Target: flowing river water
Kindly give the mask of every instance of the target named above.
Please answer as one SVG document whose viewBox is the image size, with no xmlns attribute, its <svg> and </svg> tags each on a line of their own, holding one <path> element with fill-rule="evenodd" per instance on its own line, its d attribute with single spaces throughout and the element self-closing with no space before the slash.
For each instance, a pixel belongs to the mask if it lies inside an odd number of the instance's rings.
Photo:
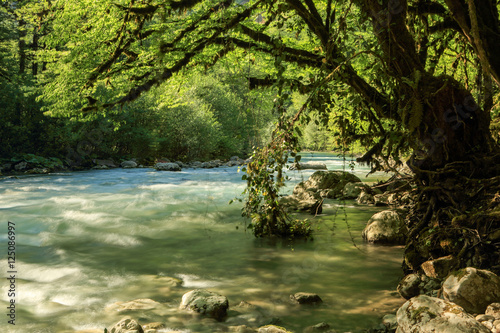
<svg viewBox="0 0 500 333">
<path fill-rule="evenodd" d="M 150 322 L 164 322 L 168 328 L 160 331 L 209 332 L 244 323 L 246 317 L 239 312 L 237 305 L 242 301 L 257 305 L 258 319 L 264 323 L 272 318 L 280 318 L 280 325 L 296 332 L 302 332 L 305 327 L 325 321 L 338 332 L 355 332 L 377 325 L 384 314 L 394 311 L 402 302 L 394 289 L 401 276 L 402 248 L 367 245 L 362 242 L 361 231 L 370 217 L 381 208 L 356 205 L 353 200 L 342 203 L 332 200 L 326 202 L 323 215 L 314 219 L 315 241 L 273 241 L 255 238 L 250 231 L 246 231 L 240 203 L 228 205 L 228 201 L 240 195 L 245 186 L 237 167 L 211 169 L 186 169 L 181 172 L 158 172 L 152 169 L 119 169 L 60 173 L 0 179 L 0 201 L 2 260 L 0 267 L 3 278 L 1 294 L 1 332 L 103 332 L 128 314 L 143 324 Z M 231 310 L 225 323 L 215 323 L 197 318 L 178 309 L 182 294 L 196 288 L 206 288 L 228 297 Z M 8 323 L 9 291 L 7 257 L 7 221 L 15 222 L 16 234 L 15 291 L 16 317 L 15 326 Z M 289 295 L 300 291 L 318 293 L 325 303 L 316 307 L 304 307 L 289 303 Z M 159 303 L 153 310 L 117 311 L 116 302 L 126 302 L 136 299 L 151 299 Z M 341 169 L 346 165 L 332 155 L 320 154 L 312 159 L 325 162 L 330 170 Z M 292 179 L 286 191 L 291 191 L 294 184 L 310 175 L 312 171 L 288 171 Z M 378 177 L 364 178 L 368 170 L 358 167 L 353 171 L 364 181 L 374 181 Z M 172 278 L 183 280 L 181 285 L 175 285 Z"/>
</svg>

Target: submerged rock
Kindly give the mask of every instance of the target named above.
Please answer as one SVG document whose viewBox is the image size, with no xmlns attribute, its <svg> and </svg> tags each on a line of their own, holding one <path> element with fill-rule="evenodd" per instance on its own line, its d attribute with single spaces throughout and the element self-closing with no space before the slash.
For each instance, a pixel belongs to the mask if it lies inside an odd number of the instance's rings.
<svg viewBox="0 0 500 333">
<path fill-rule="evenodd" d="M 322 322 L 315 325 L 307 327 L 304 331 L 304 333 L 324 332 L 328 331 L 329 332 L 333 332 L 328 330 L 331 328 L 329 324 L 325 322 Z"/>
<path fill-rule="evenodd" d="M 424 295 L 420 295 L 409 300 L 401 307 L 397 310 L 397 319 L 398 327 L 396 333 L 469 333 L 473 332 L 478 333 L 491 333 L 488 329 L 464 311 L 464 309 L 458 305 L 448 301 L 437 298 Z"/>
<path fill-rule="evenodd" d="M 484 313 L 489 304 L 496 302 L 500 302 L 500 277 L 489 271 L 469 267 L 458 271 L 453 274 L 449 275 L 443 284 L 443 294 L 444 298 L 461 306 L 469 313 Z"/>
<path fill-rule="evenodd" d="M 363 238 L 370 243 L 397 244 L 401 245 L 405 243 L 406 231 L 406 227 L 403 220 L 396 211 L 386 210 L 377 213 L 372 216 L 368 222 L 362 233 Z"/>
<path fill-rule="evenodd" d="M 194 312 L 211 317 L 219 321 L 226 317 L 229 305 L 228 301 L 226 297 L 210 291 L 202 289 L 197 289 L 189 292 L 183 295 L 182 300 L 180 306 L 181 309 L 185 309 Z"/>
<path fill-rule="evenodd" d="M 137 299 L 132 301 L 122 302 L 117 302 L 110 305 L 105 310 L 111 311 L 122 312 L 142 310 L 152 310 L 162 305 L 154 300 L 148 299 Z"/>
</svg>

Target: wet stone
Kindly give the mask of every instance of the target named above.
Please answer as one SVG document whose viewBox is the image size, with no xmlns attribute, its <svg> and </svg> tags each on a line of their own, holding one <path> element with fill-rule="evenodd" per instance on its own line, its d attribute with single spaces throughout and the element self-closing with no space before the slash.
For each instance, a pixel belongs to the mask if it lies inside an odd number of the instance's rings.
<svg viewBox="0 0 500 333">
<path fill-rule="evenodd" d="M 300 304 L 318 304 L 323 302 L 319 295 L 313 293 L 299 292 L 293 295 L 290 295 L 290 299 L 295 303 Z"/>
</svg>

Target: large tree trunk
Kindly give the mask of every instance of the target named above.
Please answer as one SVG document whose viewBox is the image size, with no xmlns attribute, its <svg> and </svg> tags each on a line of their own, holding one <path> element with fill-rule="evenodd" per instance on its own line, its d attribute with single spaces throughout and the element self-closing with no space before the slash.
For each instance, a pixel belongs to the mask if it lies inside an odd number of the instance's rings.
<svg viewBox="0 0 500 333">
<path fill-rule="evenodd" d="M 414 157 L 411 162 L 412 166 L 417 173 L 422 170 L 430 170 L 434 171 L 456 161 L 467 161 L 492 152 L 493 144 L 489 128 L 490 120 L 489 113 L 482 110 L 475 101 L 470 92 L 460 86 L 459 83 L 448 77 L 434 77 L 423 73 L 417 89 L 406 89 L 406 93 L 414 95 L 408 102 L 406 110 L 408 115 L 403 118 L 408 121 L 407 127 L 414 130 L 416 139 Z"/>
<path fill-rule="evenodd" d="M 363 8 L 372 19 L 376 35 L 379 41 L 391 75 L 398 83 L 398 115 L 413 139 L 413 155 L 409 163 L 415 174 L 417 202 L 407 220 L 411 232 L 406 245 L 405 270 L 419 270 L 423 261 L 452 253 L 458 267 L 467 264 L 490 267 L 499 261 L 498 248 L 484 241 L 500 227 L 500 214 L 482 214 L 478 208 L 500 188 L 500 179 L 494 178 L 485 184 L 485 179 L 498 175 L 496 148 L 491 137 L 489 113 L 482 110 L 469 92 L 451 77 L 434 75 L 426 71 L 416 49 L 417 44 L 407 29 L 406 20 L 407 5 L 406 1 L 374 0 L 363 0 Z"/>
</svg>

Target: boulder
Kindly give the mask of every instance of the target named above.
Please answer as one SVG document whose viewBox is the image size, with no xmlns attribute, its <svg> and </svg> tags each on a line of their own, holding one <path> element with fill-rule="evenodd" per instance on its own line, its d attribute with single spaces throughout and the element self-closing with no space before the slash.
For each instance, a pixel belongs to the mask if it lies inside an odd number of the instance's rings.
<svg viewBox="0 0 500 333">
<path fill-rule="evenodd" d="M 202 289 L 197 289 L 189 292 L 183 295 L 181 303 L 179 308 L 202 314 L 220 321 L 227 315 L 227 310 L 229 306 L 228 301 L 226 297 L 210 291 Z"/>
<path fill-rule="evenodd" d="M 134 161 L 130 160 L 128 161 L 124 161 L 119 165 L 123 168 L 135 168 L 137 167 L 137 163 Z"/>
<path fill-rule="evenodd" d="M 420 286 L 421 280 L 419 275 L 417 274 L 410 274 L 408 275 L 407 275 L 402 279 L 398 285 L 397 290 L 402 297 L 406 299 L 410 299 L 420 294 Z"/>
<path fill-rule="evenodd" d="M 390 204 L 390 200 L 391 194 L 389 193 L 384 193 L 382 194 L 377 194 L 373 196 L 374 200 L 374 204 L 377 206 L 386 206 Z"/>
<path fill-rule="evenodd" d="M 358 204 L 364 205 L 375 204 L 375 201 L 374 196 L 366 191 L 363 190 L 359 195 L 356 201 L 357 201 Z"/>
<path fill-rule="evenodd" d="M 334 198 L 340 197 L 344 188 L 345 184 L 355 182 L 361 182 L 361 180 L 355 175 L 349 172 L 337 171 L 316 171 L 310 176 L 308 180 L 298 185 L 303 184 L 301 187 L 309 191 L 314 190 L 320 193 L 321 197 Z"/>
<path fill-rule="evenodd" d="M 437 296 L 441 287 L 440 281 L 436 279 L 423 275 L 421 276 L 417 274 L 409 274 L 402 279 L 398 285 L 397 290 L 403 298 L 408 299 L 423 294 L 430 296 Z"/>
<path fill-rule="evenodd" d="M 244 164 L 242 162 L 230 160 L 230 162 L 229 160 L 226 164 L 225 162 L 225 166 L 231 167 L 236 166 L 240 166 L 238 165 Z"/>
<path fill-rule="evenodd" d="M 320 162 L 312 161 L 310 162 L 297 162 L 293 163 L 290 167 L 290 170 L 303 170 L 307 169 L 316 170 L 327 170 L 327 168 L 326 164 Z"/>
<path fill-rule="evenodd" d="M 396 333 L 468 333 L 472 332 L 479 333 L 491 333 L 488 329 L 476 320 L 471 315 L 466 313 L 463 308 L 451 302 L 437 298 L 424 295 L 420 295 L 409 300 L 401 307 L 397 310 L 397 319 L 398 327 Z"/>
<path fill-rule="evenodd" d="M 228 162 L 225 164 L 228 166 L 239 166 L 245 164 L 245 160 L 244 160 L 237 156 L 232 156 Z"/>
<path fill-rule="evenodd" d="M 452 255 L 448 255 L 450 256 L 446 256 L 431 260 L 422 263 L 421 267 L 425 274 L 427 276 L 432 278 L 443 279 L 448 276 L 449 273 L 456 261 Z"/>
<path fill-rule="evenodd" d="M 370 243 L 397 244 L 405 244 L 406 227 L 403 220 L 396 211 L 386 210 L 377 213 L 372 216 L 368 222 L 362 233 L 363 238 Z"/>
<path fill-rule="evenodd" d="M 143 328 L 134 320 L 130 318 L 124 318 L 119 322 L 112 327 L 109 331 L 111 333 L 144 333 Z"/>
<path fill-rule="evenodd" d="M 344 187 L 342 194 L 343 199 L 354 199 L 358 198 L 361 193 L 365 191 L 369 191 L 369 186 L 361 182 L 356 182 L 352 183 L 347 183 Z"/>
<path fill-rule="evenodd" d="M 309 210 L 312 214 L 321 213 L 322 198 L 326 197 L 331 198 L 336 198 L 341 196 L 345 185 L 350 182 L 360 182 L 360 179 L 356 176 L 348 172 L 336 171 L 316 171 L 310 176 L 308 180 L 301 182 L 295 186 L 292 195 L 280 199 L 280 203 L 285 207 L 301 210 Z"/>
<path fill-rule="evenodd" d="M 500 277 L 489 271 L 469 267 L 460 270 L 449 275 L 443 284 L 443 294 L 444 298 L 461 306 L 468 312 L 477 314 L 484 313 L 489 304 L 496 302 L 500 302 Z"/>
<path fill-rule="evenodd" d="M 181 167 L 176 163 L 166 162 L 168 163 L 160 163 L 162 162 L 154 164 L 154 168 L 158 171 L 181 171 Z"/>
<path fill-rule="evenodd" d="M 319 295 L 313 293 L 299 292 L 292 295 L 290 295 L 290 299 L 295 303 L 300 304 L 309 304 L 313 305 L 318 304 L 323 302 Z"/>
<path fill-rule="evenodd" d="M 295 210 L 308 211 L 312 214 L 321 213 L 322 209 L 322 200 L 319 193 L 314 189 L 306 189 L 303 181 L 295 187 L 292 195 L 287 196 L 280 198 L 280 204 L 286 207 L 291 208 Z"/>
<path fill-rule="evenodd" d="M 201 168 L 202 166 L 202 162 L 198 161 L 194 161 L 190 163 L 190 167 L 193 168 Z"/>
<path fill-rule="evenodd" d="M 212 161 L 208 162 L 205 162 L 201 163 L 201 168 L 207 168 L 205 169 L 215 168 L 217 167 L 216 163 L 215 163 Z"/>
</svg>

